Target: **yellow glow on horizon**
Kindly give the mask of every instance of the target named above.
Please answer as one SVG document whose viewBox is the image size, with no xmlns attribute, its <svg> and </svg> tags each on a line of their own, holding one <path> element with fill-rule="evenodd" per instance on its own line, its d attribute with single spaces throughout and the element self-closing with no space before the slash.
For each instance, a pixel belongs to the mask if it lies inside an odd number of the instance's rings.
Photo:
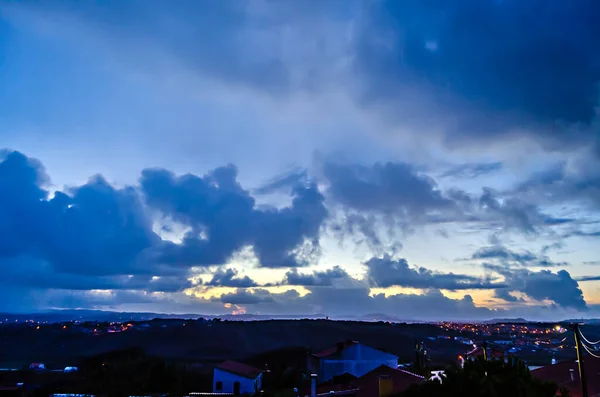
<svg viewBox="0 0 600 397">
<path fill-rule="evenodd" d="M 184 290 L 184 294 L 198 298 L 203 299 L 219 298 L 223 295 L 236 292 L 237 288 L 225 287 L 210 287 L 203 286 L 199 287 L 194 287 Z M 306 296 L 309 292 L 306 288 L 293 286 L 271 286 L 269 287 L 256 287 L 246 289 L 251 293 L 255 290 L 266 290 L 273 294 L 281 294 L 291 290 L 296 290 L 301 297 Z"/>
<path fill-rule="evenodd" d="M 423 295 L 424 291 L 421 289 L 410 288 L 400 287 L 389 287 L 387 288 L 371 288 L 370 291 L 369 296 L 373 297 L 372 296 L 380 294 L 385 294 L 386 298 L 390 296 L 402 294 L 407 295 Z"/>
</svg>

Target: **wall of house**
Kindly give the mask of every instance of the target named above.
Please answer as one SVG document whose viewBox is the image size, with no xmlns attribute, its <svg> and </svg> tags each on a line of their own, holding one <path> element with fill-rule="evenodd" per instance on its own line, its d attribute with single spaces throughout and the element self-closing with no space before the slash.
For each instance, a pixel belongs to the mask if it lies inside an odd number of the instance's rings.
<svg viewBox="0 0 600 397">
<path fill-rule="evenodd" d="M 319 383 L 327 381 L 336 376 L 346 373 L 359 377 L 382 365 L 388 366 L 392 368 L 397 368 L 398 362 L 398 357 L 392 354 L 383 352 L 361 344 L 355 344 L 345 349 L 340 353 L 330 356 L 321 359 L 319 367 Z"/>
<path fill-rule="evenodd" d="M 262 386 L 262 373 L 255 379 L 251 379 L 243 377 L 215 368 L 213 374 L 213 392 L 230 393 L 234 393 L 234 382 L 240 382 L 240 394 L 253 394 L 260 390 Z M 222 387 L 219 391 L 217 387 L 217 382 L 222 382 Z"/>
</svg>

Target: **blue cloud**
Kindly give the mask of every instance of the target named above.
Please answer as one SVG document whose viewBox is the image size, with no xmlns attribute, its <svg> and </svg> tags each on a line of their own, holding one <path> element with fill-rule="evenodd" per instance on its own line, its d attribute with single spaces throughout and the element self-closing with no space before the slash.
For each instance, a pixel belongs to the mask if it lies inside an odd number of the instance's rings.
<svg viewBox="0 0 600 397">
<path fill-rule="evenodd" d="M 232 287 L 237 288 L 245 288 L 256 287 L 257 283 L 248 276 L 240 277 L 235 277 L 238 275 L 238 271 L 231 268 L 225 269 L 227 270 L 220 269 L 216 271 L 210 281 L 205 284 L 211 286 Z"/>
<path fill-rule="evenodd" d="M 507 285 L 506 289 L 506 293 L 496 294 L 497 297 L 510 301 L 514 300 L 510 297 L 505 295 L 515 290 L 539 301 L 549 300 L 562 307 L 575 309 L 581 311 L 586 310 L 588 307 L 578 283 L 566 270 L 560 270 L 555 273 L 549 270 L 541 270 L 537 272 L 526 269 L 510 269 L 504 266 L 485 263 L 484 268 L 497 273 L 503 276 Z"/>
<path fill-rule="evenodd" d="M 251 245 L 263 267 L 294 267 L 306 265 L 318 253 L 319 247 L 318 241 L 320 228 L 327 216 L 323 196 L 314 184 L 296 186 L 293 190 L 292 206 L 281 209 L 255 209 L 255 199 L 240 186 L 236 179 L 238 170 L 232 165 L 219 168 L 204 177 L 192 175 L 177 176 L 165 170 L 144 170 L 140 183 L 148 204 L 168 217 L 191 227 L 191 231 L 187 233 L 182 244 L 167 244 L 160 258 L 164 262 L 187 266 L 206 266 L 224 263 L 237 251 Z"/>
<path fill-rule="evenodd" d="M 463 164 L 453 167 L 442 174 L 442 177 L 469 178 L 475 178 L 484 175 L 490 174 L 499 171 L 503 169 L 503 164 L 500 162 L 495 162 L 491 163 L 469 163 Z"/>
<path fill-rule="evenodd" d="M 569 264 L 565 262 L 556 262 L 552 260 L 547 256 L 543 254 L 544 251 L 538 255 L 530 251 L 515 252 L 503 246 L 491 246 L 480 248 L 473 253 L 470 259 L 483 260 L 496 260 L 505 266 L 509 267 L 515 264 L 526 267 L 549 267 L 568 266 Z"/>
<path fill-rule="evenodd" d="M 320 228 L 327 215 L 323 197 L 314 185 L 295 186 L 291 206 L 279 209 L 269 208 L 256 209 L 254 198 L 236 182 L 237 169 L 233 166 L 220 167 L 203 177 L 188 175 L 178 177 L 165 170 L 150 169 L 142 172 L 140 190 L 136 187 L 115 188 L 100 176 L 94 176 L 86 184 L 68 188 L 51 196 L 45 187 L 50 181 L 41 163 L 18 152 L 5 152 L 0 160 L 0 265 L 5 276 L 3 280 L 34 288 L 85 289 L 125 289 L 172 292 L 193 286 L 188 279 L 192 266 L 223 265 L 240 249 L 252 246 L 263 267 L 294 267 L 306 264 L 318 254 Z M 180 244 L 165 241 L 153 231 L 152 210 L 159 212 L 191 229 Z M 235 274 L 230 271 L 215 274 L 212 284 L 227 284 L 246 287 L 256 285 L 250 278 L 234 278 Z"/>
<path fill-rule="evenodd" d="M 428 269 L 421 267 L 411 268 L 405 259 L 394 259 L 388 256 L 380 257 L 374 257 L 365 262 L 367 269 L 367 278 L 374 286 L 381 287 L 385 287 L 398 286 L 412 288 L 427 289 L 431 288 L 436 289 L 460 290 L 469 289 L 492 289 L 505 287 L 506 285 L 502 283 L 497 283 L 492 280 L 461 274 L 434 272 Z"/>
<path fill-rule="evenodd" d="M 287 272 L 284 279 L 283 284 L 298 286 L 333 286 L 335 280 L 337 280 L 350 277 L 345 270 L 338 266 L 334 266 L 333 268 L 322 271 L 315 271 L 311 273 L 300 273 L 297 269 L 293 269 Z"/>
<path fill-rule="evenodd" d="M 598 100 L 597 84 L 600 79 L 600 68 L 596 43 L 600 28 L 594 16 L 600 14 L 600 4 L 593 0 L 573 2 L 465 0 L 447 2 L 411 0 L 401 2 L 386 0 L 371 3 L 370 13 L 363 18 L 365 27 L 358 40 L 357 69 L 367 82 L 366 98 L 370 102 L 401 99 L 411 87 L 431 94 L 439 106 L 454 113 L 457 121 L 449 130 L 449 141 L 456 145 L 456 138 L 475 141 L 509 136 L 512 127 L 532 126 L 529 133 L 561 150 L 573 144 L 597 140 L 598 134 L 592 129 L 568 130 L 564 124 L 590 124 L 595 117 Z"/>
</svg>

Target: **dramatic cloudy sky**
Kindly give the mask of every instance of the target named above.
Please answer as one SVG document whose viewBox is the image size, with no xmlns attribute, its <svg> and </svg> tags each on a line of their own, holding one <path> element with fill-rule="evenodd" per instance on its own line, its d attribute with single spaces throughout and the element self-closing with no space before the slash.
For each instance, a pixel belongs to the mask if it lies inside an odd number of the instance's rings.
<svg viewBox="0 0 600 397">
<path fill-rule="evenodd" d="M 475 319 L 521 315 L 532 319 L 600 316 L 600 15 L 598 0 L 480 0 L 176 1 L 129 0 L 100 2 L 42 1 L 0 2 L 0 272 L 0 310 L 18 312 L 59 308 L 79 308 L 190 313 L 326 314 L 336 316 L 382 313 L 405 319 Z"/>
</svg>

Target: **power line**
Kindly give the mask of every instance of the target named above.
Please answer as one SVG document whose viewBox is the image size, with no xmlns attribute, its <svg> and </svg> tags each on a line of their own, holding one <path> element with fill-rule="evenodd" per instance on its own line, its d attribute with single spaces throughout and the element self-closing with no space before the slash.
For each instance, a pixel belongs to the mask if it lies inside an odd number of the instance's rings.
<svg viewBox="0 0 600 397">
<path fill-rule="evenodd" d="M 578 323 L 572 323 L 571 327 L 573 330 L 575 342 L 575 346 L 577 354 L 577 361 L 580 378 L 582 397 L 588 397 L 586 377 L 585 374 L 585 368 L 583 364 L 584 356 L 583 358 L 583 353 L 581 349 L 581 345 L 585 346 L 581 341 L 580 336 L 581 336 Z"/>
<path fill-rule="evenodd" d="M 583 344 L 581 344 L 588 353 L 593 357 L 600 359 L 600 356 L 593 353 L 587 345 Z"/>
<path fill-rule="evenodd" d="M 600 340 L 599 340 L 595 342 L 590 342 L 582 333 L 580 329 L 579 331 L 580 335 L 583 339 L 586 342 L 591 345 L 595 345 L 599 343 L 600 343 Z"/>
</svg>

